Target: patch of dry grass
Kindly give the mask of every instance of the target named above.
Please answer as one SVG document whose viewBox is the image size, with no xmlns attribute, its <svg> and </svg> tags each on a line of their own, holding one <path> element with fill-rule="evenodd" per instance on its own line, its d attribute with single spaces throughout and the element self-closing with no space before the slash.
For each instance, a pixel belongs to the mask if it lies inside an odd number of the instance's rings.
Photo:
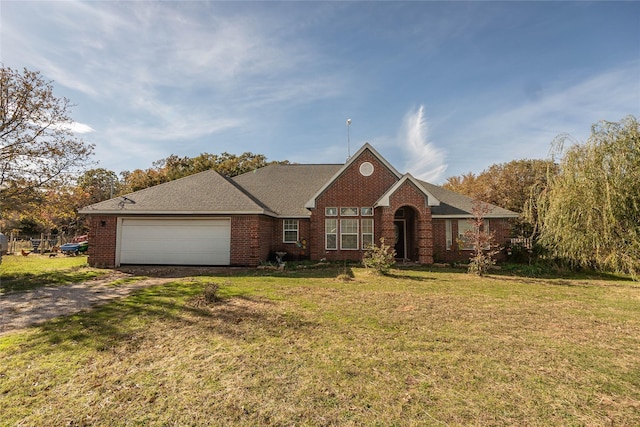
<svg viewBox="0 0 640 427">
<path fill-rule="evenodd" d="M 7 425 L 385 425 L 640 425 L 640 289 L 624 282 L 521 279 L 500 277 L 477 278 L 463 273 L 393 270 L 391 276 L 374 276 L 353 268 L 351 281 L 341 283 L 325 271 L 194 278 L 151 289 L 84 314 L 48 323 L 25 333 L 0 338 L 0 397 L 3 409 L 0 424 Z M 191 305 L 209 282 L 220 283 L 220 302 Z"/>
</svg>

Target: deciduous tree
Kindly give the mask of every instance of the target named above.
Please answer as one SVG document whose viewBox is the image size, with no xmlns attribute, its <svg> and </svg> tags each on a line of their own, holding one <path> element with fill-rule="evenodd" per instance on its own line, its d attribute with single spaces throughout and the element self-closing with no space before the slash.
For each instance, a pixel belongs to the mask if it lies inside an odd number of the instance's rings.
<svg viewBox="0 0 640 427">
<path fill-rule="evenodd" d="M 70 176 L 86 165 L 93 152 L 93 146 L 76 137 L 72 131 L 73 122 L 70 116 L 70 103 L 68 99 L 54 96 L 52 82 L 44 80 L 39 72 L 25 69 L 21 72 L 4 66 L 0 70 L 0 190 L 4 209 L 18 209 L 27 202 L 26 198 L 34 194 L 34 190 L 61 187 Z"/>
<path fill-rule="evenodd" d="M 523 159 L 500 164 L 494 164 L 477 176 L 472 173 L 454 177 L 450 177 L 444 185 L 447 189 L 470 196 L 474 199 L 493 204 L 520 213 L 524 213 L 523 217 L 516 223 L 519 234 L 530 236 L 534 233 L 533 225 L 535 224 L 537 215 L 537 207 L 535 201 L 540 191 L 547 186 L 547 180 L 557 174 L 558 166 L 553 160 Z"/>
<path fill-rule="evenodd" d="M 83 206 L 90 204 L 97 203 L 104 200 L 107 200 L 120 194 L 120 190 L 121 184 L 115 172 L 102 168 L 91 169 L 83 173 L 77 180 L 77 191 L 83 194 L 84 198 L 83 202 Z"/>
<path fill-rule="evenodd" d="M 464 238 L 467 243 L 465 246 L 471 246 L 473 251 L 468 268 L 468 272 L 481 276 L 488 272 L 489 268 L 495 264 L 495 255 L 499 252 L 494 241 L 494 233 L 485 231 L 484 225 L 485 217 L 490 211 L 487 204 L 474 199 L 472 209 L 473 217 L 469 221 L 472 227 L 464 233 Z"/>
<path fill-rule="evenodd" d="M 20 216 L 35 201 L 42 197 L 42 191 L 63 186 L 69 177 L 65 174 L 71 173 L 84 166 L 93 152 L 93 146 L 75 137 L 71 129 L 73 122 L 69 116 L 70 104 L 68 99 L 54 96 L 52 83 L 43 79 L 38 72 L 25 69 L 22 72 L 0 65 L 0 225 L 4 224 L 7 213 L 14 217 Z"/>
<path fill-rule="evenodd" d="M 272 164 L 287 164 L 289 161 L 268 161 L 265 155 L 248 152 L 238 155 L 223 152 L 218 154 L 203 153 L 193 158 L 171 155 L 166 158 L 154 162 L 152 167 L 145 170 L 137 169 L 132 172 L 125 171 L 121 174 L 125 193 L 131 192 L 208 170 L 214 170 L 227 177 L 232 177 Z"/>
</svg>

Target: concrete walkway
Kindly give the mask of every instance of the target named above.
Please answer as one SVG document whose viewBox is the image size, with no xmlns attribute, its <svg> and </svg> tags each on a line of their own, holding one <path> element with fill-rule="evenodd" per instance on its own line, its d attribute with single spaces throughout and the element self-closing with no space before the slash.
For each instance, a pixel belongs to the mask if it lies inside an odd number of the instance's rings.
<svg viewBox="0 0 640 427">
<path fill-rule="evenodd" d="M 133 275 L 118 271 L 115 271 L 107 276 L 86 282 L 60 286 L 50 286 L 38 288 L 30 291 L 11 293 L 4 295 L 0 295 L 0 336 L 56 317 L 73 314 L 130 294 L 137 289 L 167 283 L 177 279 L 168 277 L 155 277 L 115 286 L 110 284 L 119 279 L 124 279 Z"/>
</svg>

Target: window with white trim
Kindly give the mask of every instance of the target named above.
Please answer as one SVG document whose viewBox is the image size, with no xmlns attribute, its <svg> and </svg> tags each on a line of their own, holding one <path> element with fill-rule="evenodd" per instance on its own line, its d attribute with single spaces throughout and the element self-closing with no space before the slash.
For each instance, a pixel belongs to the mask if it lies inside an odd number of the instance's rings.
<svg viewBox="0 0 640 427">
<path fill-rule="evenodd" d="M 373 208 L 369 207 L 362 207 L 361 210 L 361 216 L 373 216 Z"/>
<path fill-rule="evenodd" d="M 326 207 L 325 210 L 325 216 L 337 216 L 337 208 L 335 207 Z"/>
<path fill-rule="evenodd" d="M 340 219 L 340 245 L 341 249 L 346 250 L 358 250 L 358 219 Z"/>
<path fill-rule="evenodd" d="M 374 244 L 374 227 L 373 229 L 374 224 L 372 218 L 363 218 L 361 221 L 361 229 L 362 249 L 366 249 L 370 246 Z"/>
<path fill-rule="evenodd" d="M 354 207 L 344 207 L 340 208 L 340 215 L 343 216 L 357 216 L 358 214 L 358 208 Z"/>
<path fill-rule="evenodd" d="M 338 250 L 337 238 L 338 234 L 337 230 L 338 224 L 338 219 L 325 219 L 325 248 L 328 250 Z"/>
<path fill-rule="evenodd" d="M 445 221 L 446 243 L 446 250 L 451 250 L 452 246 L 452 224 L 450 219 L 446 219 Z"/>
<path fill-rule="evenodd" d="M 299 220 L 295 219 L 283 219 L 283 243 L 296 243 L 299 239 L 298 235 L 299 229 Z"/>
</svg>

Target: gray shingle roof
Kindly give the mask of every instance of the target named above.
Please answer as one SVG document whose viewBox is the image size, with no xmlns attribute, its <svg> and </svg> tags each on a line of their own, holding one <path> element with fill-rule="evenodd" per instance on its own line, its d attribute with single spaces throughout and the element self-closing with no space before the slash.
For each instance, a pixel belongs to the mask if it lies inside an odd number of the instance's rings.
<svg viewBox="0 0 640 427">
<path fill-rule="evenodd" d="M 125 195 L 126 199 L 119 197 L 88 206 L 79 211 L 83 214 L 112 213 L 178 213 L 271 213 L 263 205 L 241 189 L 234 183 L 213 170 L 209 170 L 155 186 Z"/>
<path fill-rule="evenodd" d="M 274 216 L 289 217 L 310 217 L 310 212 L 304 205 L 345 165 L 337 164 L 290 164 L 286 165 L 271 165 L 228 179 L 212 170 L 203 172 L 125 195 L 129 201 L 119 197 L 88 206 L 80 210 L 80 214 L 118 213 L 147 214 L 210 214 L 261 213 Z M 447 190 L 439 186 L 418 180 L 428 192 L 441 202 L 438 206 L 432 206 L 432 215 L 437 216 L 471 216 L 473 198 Z M 489 217 L 517 217 L 517 213 L 492 205 Z"/>
<path fill-rule="evenodd" d="M 232 180 L 263 203 L 267 208 L 280 216 L 301 217 L 310 217 L 310 211 L 304 207 L 306 202 L 344 165 L 336 164 L 290 164 L 286 165 L 270 165 L 232 178 Z"/>
<path fill-rule="evenodd" d="M 473 198 L 448 190 L 442 187 L 424 181 L 420 181 L 426 189 L 434 195 L 440 202 L 440 206 L 432 206 L 432 216 L 467 216 L 471 215 L 473 204 Z M 519 216 L 517 213 L 494 205 L 489 204 L 490 211 L 487 216 L 492 217 L 515 217 Z"/>
</svg>

